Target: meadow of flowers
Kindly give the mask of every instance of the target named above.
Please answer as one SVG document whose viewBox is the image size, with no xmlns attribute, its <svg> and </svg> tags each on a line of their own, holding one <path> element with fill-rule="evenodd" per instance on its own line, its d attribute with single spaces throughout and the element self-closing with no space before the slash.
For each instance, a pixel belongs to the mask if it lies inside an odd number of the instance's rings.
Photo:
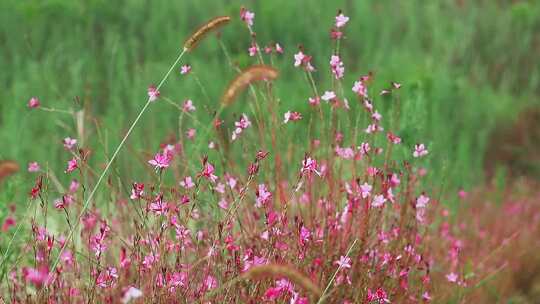
<svg viewBox="0 0 540 304">
<path fill-rule="evenodd" d="M 532 181 L 503 194 L 488 190 L 441 189 L 444 184 L 430 173 L 426 160 L 434 153 L 421 137 L 406 141 L 399 133 L 404 102 L 399 93 L 408 88 L 392 78 L 384 89 L 375 91 L 371 85 L 377 74 L 367 71 L 351 83 L 343 81 L 348 68 L 340 53 L 350 18 L 345 11 L 338 11 L 334 20 L 326 20 L 327 43 L 333 46 L 324 66 L 316 65 L 308 48 L 258 40 L 256 13 L 243 7 L 237 16 L 217 16 L 193 31 L 160 81 L 148 85 L 146 102 L 127 130 L 121 130 L 122 139 L 114 151 L 99 151 L 103 147 L 87 145 L 90 136 L 100 136 L 100 124 L 93 124 L 95 114 L 81 108 L 59 109 L 50 107 L 37 95 L 28 99 L 27 110 L 65 113 L 65 122 L 78 131 L 62 141 L 63 171 L 56 171 L 34 160 L 25 168 L 34 179 L 27 182 L 28 205 L 11 207 L 2 227 L 2 239 L 0 299 L 7 303 L 426 303 L 495 303 L 511 298 L 518 303 L 535 303 L 540 297 L 540 239 L 540 198 Z M 196 77 L 197 66 L 188 64 L 200 49 L 215 42 L 236 75 L 220 96 L 209 96 L 215 107 L 205 108 L 192 99 L 181 100 L 166 93 L 169 85 L 181 86 L 184 79 Z M 158 102 L 179 114 L 177 124 L 164 134 L 145 134 L 162 138 L 161 145 L 138 152 L 127 148 L 132 132 Z M 285 102 L 275 89 L 283 66 L 292 67 L 305 79 L 295 85 L 310 90 L 301 108 Z M 226 40 L 219 36 L 231 22 L 242 22 L 251 41 L 244 49 L 251 62 L 241 66 L 230 58 Z M 119 158 L 128 159 L 130 166 L 140 167 L 146 174 L 135 177 L 119 173 Z M 0 178 L 15 171 L 16 164 L 4 163 Z M 95 153 L 106 153 L 106 162 L 92 165 Z M 301 135 L 293 125 L 307 121 Z M 197 80 L 204 95 L 206 88 Z"/>
</svg>

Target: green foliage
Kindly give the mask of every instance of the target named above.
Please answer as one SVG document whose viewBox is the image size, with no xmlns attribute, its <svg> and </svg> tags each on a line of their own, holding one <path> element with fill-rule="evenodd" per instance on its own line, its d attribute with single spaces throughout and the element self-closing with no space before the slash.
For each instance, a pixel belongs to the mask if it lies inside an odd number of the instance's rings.
<svg viewBox="0 0 540 304">
<path fill-rule="evenodd" d="M 26 100 L 37 95 L 45 106 L 57 108 L 80 108 L 74 101 L 75 96 L 96 116 L 101 132 L 90 139 L 106 149 L 94 150 L 93 161 L 103 161 L 119 141 L 121 136 L 144 102 L 147 86 L 158 79 L 174 58 L 184 40 L 193 29 L 215 15 L 230 14 L 236 20 L 222 32 L 222 39 L 234 61 L 244 68 L 254 61 L 246 55 L 250 37 L 238 20 L 239 7 L 243 4 L 256 12 L 255 27 L 260 42 L 278 41 L 286 48 L 286 55 L 275 62 L 282 73 L 281 80 L 276 83 L 276 89 L 281 99 L 280 110 L 305 110 L 310 92 L 301 73 L 292 68 L 292 55 L 300 43 L 312 55 L 320 78 L 331 86 L 326 71 L 331 50 L 328 31 L 338 8 L 351 17 L 343 47 L 346 70 L 346 93 L 358 76 L 374 70 L 377 79 L 370 92 L 373 96 L 391 80 L 402 82 L 404 86 L 400 93 L 401 119 L 397 133 L 403 137 L 407 154 L 418 139 L 429 144 L 431 174 L 447 176 L 450 186 L 468 186 L 482 179 L 482 163 L 487 136 L 497 120 L 511 118 L 522 108 L 533 103 L 540 90 L 539 52 L 540 6 L 536 1 L 522 1 L 507 5 L 494 1 L 466 1 L 460 6 L 457 1 L 293 1 L 244 1 L 239 3 L 208 1 L 125 1 L 5 0 L 0 3 L 0 81 L 3 85 L 0 95 L 0 139 L 3 144 L 0 157 L 15 159 L 24 166 L 30 160 L 54 164 L 56 172 L 61 172 L 67 159 L 59 144 L 62 138 L 76 135 L 76 130 L 66 124 L 63 115 L 27 110 Z M 208 100 L 192 77 L 182 78 L 176 73 L 162 91 L 177 102 L 190 97 L 206 114 L 216 109 L 221 93 L 234 74 L 215 39 L 207 39 L 188 60 L 208 93 Z M 178 113 L 165 103 L 156 103 L 146 115 L 129 142 L 129 149 L 137 151 L 155 150 L 161 139 L 176 132 Z M 395 100 L 377 98 L 376 103 L 387 118 Z M 290 140 L 301 137 L 306 128 L 302 125 L 291 128 Z M 128 171 L 131 160 L 120 157 L 118 167 Z M 230 113 L 231 117 L 249 109 L 247 105 L 240 104 Z M 203 115 L 200 122 L 207 123 L 209 115 Z"/>
</svg>

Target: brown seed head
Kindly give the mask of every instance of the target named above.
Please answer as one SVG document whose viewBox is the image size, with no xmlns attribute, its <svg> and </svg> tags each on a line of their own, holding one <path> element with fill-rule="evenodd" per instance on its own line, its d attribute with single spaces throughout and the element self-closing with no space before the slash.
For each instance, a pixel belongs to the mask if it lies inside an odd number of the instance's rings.
<svg viewBox="0 0 540 304">
<path fill-rule="evenodd" d="M 14 161 L 7 160 L 5 161 L 0 161 L 0 182 L 7 177 L 14 174 L 19 171 L 19 165 Z"/>
<path fill-rule="evenodd" d="M 205 36 L 212 31 L 217 29 L 222 26 L 228 23 L 232 19 L 228 16 L 220 16 L 212 19 L 200 27 L 186 40 L 184 44 L 184 48 L 188 51 L 192 51 Z"/>
<path fill-rule="evenodd" d="M 274 80 L 279 76 L 279 72 L 274 68 L 269 66 L 263 65 L 256 65 L 249 67 L 243 71 L 230 83 L 222 97 L 222 103 L 225 105 L 230 105 L 235 99 L 239 92 L 245 89 L 245 87 L 254 82 L 264 80 Z"/>
</svg>

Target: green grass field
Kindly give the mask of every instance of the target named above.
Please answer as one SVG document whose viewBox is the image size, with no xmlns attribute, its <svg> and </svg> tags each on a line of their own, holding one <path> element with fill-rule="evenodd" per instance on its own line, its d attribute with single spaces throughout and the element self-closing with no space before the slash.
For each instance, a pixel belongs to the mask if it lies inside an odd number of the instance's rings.
<svg viewBox="0 0 540 304">
<path fill-rule="evenodd" d="M 28 161 L 63 165 L 60 142 L 63 137 L 76 135 L 76 131 L 60 122 L 63 114 L 28 111 L 25 104 L 31 96 L 39 96 L 43 105 L 60 109 L 77 108 L 75 97 L 95 116 L 102 131 L 100 145 L 110 153 L 144 102 L 148 84 L 157 82 L 193 29 L 215 15 L 226 14 L 237 16 L 241 5 L 247 5 L 257 13 L 255 27 L 260 42 L 277 41 L 285 47 L 285 55 L 274 62 L 283 74 L 275 89 L 282 100 L 280 111 L 307 109 L 308 87 L 298 88 L 294 83 L 303 80 L 303 75 L 293 70 L 292 57 L 301 43 L 312 55 L 319 70 L 326 71 L 331 50 L 328 37 L 329 22 L 339 8 L 346 10 L 351 17 L 343 48 L 346 68 L 345 84 L 351 87 L 354 80 L 369 71 L 375 72 L 376 80 L 372 95 L 392 80 L 405 84 L 400 97 L 403 103 L 403 120 L 399 130 L 405 141 L 422 138 L 429 144 L 433 174 L 444 175 L 455 187 L 483 182 L 483 160 L 487 136 L 495 125 L 512 119 L 526 106 L 538 103 L 540 88 L 540 5 L 534 1 L 294 1 L 248 1 L 242 2 L 218 1 L 52 1 L 17 1 L 5 0 L 0 3 L 0 80 L 2 84 L 0 110 L 0 159 L 14 159 L 24 167 Z M 215 107 L 226 85 L 234 75 L 216 39 L 209 39 L 200 50 L 187 58 L 208 94 L 204 96 L 193 77 L 183 80 L 177 70 L 162 91 L 177 101 L 190 98 L 210 111 Z M 150 110 L 130 140 L 130 148 L 142 150 L 154 147 L 168 134 L 176 132 L 178 114 L 163 102 Z M 248 66 L 249 35 L 237 20 L 222 32 L 222 41 L 239 67 Z M 95 151 L 95 160 L 103 160 L 104 151 Z M 304 127 L 298 125 L 297 136 L 302 136 Z M 129 167 L 120 156 L 121 167 Z M 236 112 L 249 110 L 238 106 Z M 97 133 L 91 140 L 98 141 Z"/>
<path fill-rule="evenodd" d="M 429 290 L 437 303 L 460 303 L 466 299 L 537 298 L 538 267 L 533 241 L 540 224 L 534 179 L 521 179 L 495 162 L 499 160 L 539 174 L 540 144 L 530 143 L 540 136 L 540 51 L 540 2 L 513 0 L 339 0 L 335 1 L 85 0 L 0 0 L 0 282 L 0 302 L 24 295 L 39 302 L 49 296 L 71 298 L 71 283 L 91 302 L 123 297 L 129 282 L 150 301 L 158 296 L 164 302 L 180 295 L 176 285 L 184 287 L 185 301 L 215 296 L 222 301 L 252 299 L 285 299 L 273 282 L 246 284 L 248 269 L 255 264 L 290 262 L 300 270 L 314 271 L 302 281 L 315 283 L 311 297 L 320 303 L 350 296 L 353 302 L 383 301 L 386 288 L 393 301 L 429 299 Z M 286 49 L 283 55 L 264 55 L 264 61 L 279 70 L 280 77 L 264 84 L 254 84 L 230 106 L 222 105 L 222 94 L 239 70 L 263 61 L 249 56 L 250 28 L 238 18 L 242 5 L 256 13 L 254 29 L 260 46 L 278 43 Z M 108 161 L 148 98 L 148 86 L 159 82 L 194 30 L 219 14 L 231 16 L 233 20 L 184 57 L 160 90 L 161 96 L 146 112 L 114 162 Z M 365 100 L 351 91 L 354 81 L 371 72 L 374 78 L 368 93 L 384 118 L 380 125 L 401 137 L 401 145 L 388 143 L 388 133 L 362 135 L 368 123 L 380 124 L 360 103 Z M 351 111 L 327 105 L 311 108 L 307 99 L 313 96 L 310 74 L 292 65 L 299 49 L 312 56 L 317 96 L 331 89 L 351 103 Z M 334 46 L 329 33 L 341 8 L 350 19 L 338 48 L 345 67 L 345 79 L 334 81 L 328 65 Z M 128 275 L 130 266 L 124 263 L 125 245 L 138 269 L 115 289 L 106 282 L 117 260 Z M 234 145 L 226 139 L 241 114 L 247 112 L 253 124 Z M 354 150 L 353 156 L 336 156 L 338 149 L 368 142 L 372 151 Z M 9 159 L 20 164 L 20 173 L 4 179 L 2 167 Z M 286 111 L 299 111 L 304 117 L 300 122 L 280 123 Z M 217 111 L 225 126 L 215 133 L 207 134 Z M 77 138 L 80 152 L 62 148 L 63 138 Z M 423 142 L 430 153 L 425 157 L 413 156 L 411 148 Z M 177 105 L 191 98 L 198 110 L 190 114 Z M 387 96 L 378 95 L 394 81 L 404 85 Z M 42 166 L 39 175 L 27 173 L 27 163 L 35 161 Z M 39 97 L 42 109 L 30 109 L 27 104 L 31 96 Z M 178 269 L 185 267 L 192 277 L 185 286 Z M 81 260 L 72 265 L 63 254 L 71 250 Z M 188 75 L 180 75 L 181 64 L 190 64 L 194 70 Z M 49 281 L 54 268 L 65 287 Z M 196 140 L 186 139 L 185 130 L 197 128 Z M 65 169 L 69 159 L 78 164 L 78 171 Z M 218 149 L 205 149 L 209 139 L 218 142 Z M 350 273 L 355 285 L 344 284 L 344 273 Z M 183 148 L 159 148 L 162 143 L 176 143 Z M 193 175 L 196 185 L 181 184 Z M 166 164 L 148 164 L 161 156 Z M 45 182 L 29 193 L 37 180 Z M 19 281 L 29 285 L 16 290 Z M 49 249 L 45 259 L 41 247 Z M 160 286 L 163 276 L 170 282 Z"/>
</svg>

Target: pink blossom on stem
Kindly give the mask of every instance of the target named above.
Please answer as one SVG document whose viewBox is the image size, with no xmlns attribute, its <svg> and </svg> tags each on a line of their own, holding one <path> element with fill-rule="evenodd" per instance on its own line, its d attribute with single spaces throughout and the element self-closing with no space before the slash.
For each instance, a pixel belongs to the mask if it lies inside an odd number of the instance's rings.
<svg viewBox="0 0 540 304">
<path fill-rule="evenodd" d="M 190 99 L 188 99 L 184 101 L 183 106 L 182 108 L 184 112 L 192 112 L 196 110 L 196 108 L 193 104 L 192 100 Z"/>
<path fill-rule="evenodd" d="M 154 158 L 148 161 L 149 164 L 153 166 L 156 170 L 160 169 L 161 170 L 166 168 L 169 167 L 170 163 L 172 159 L 168 153 L 157 153 L 154 157 Z"/>
<path fill-rule="evenodd" d="M 72 158 L 72 159 L 68 161 L 67 168 L 65 171 L 65 173 L 70 173 L 76 169 L 78 168 L 78 163 L 76 158 Z"/>
<path fill-rule="evenodd" d="M 32 108 L 36 108 L 40 107 L 40 102 L 38 98 L 36 97 L 32 97 L 28 102 L 28 107 L 32 109 Z"/>
<path fill-rule="evenodd" d="M 186 64 L 187 65 L 182 65 L 181 68 L 180 73 L 183 75 L 185 75 L 191 72 L 192 68 L 190 65 Z"/>
<path fill-rule="evenodd" d="M 417 158 L 422 157 L 428 154 L 428 150 L 425 148 L 424 144 L 416 144 L 414 149 L 413 156 L 413 157 Z"/>
<path fill-rule="evenodd" d="M 148 88 L 148 93 L 149 101 L 152 102 L 156 101 L 159 98 L 160 94 L 160 93 L 154 85 L 150 85 Z"/>
<path fill-rule="evenodd" d="M 241 20 L 245 22 L 248 26 L 248 27 L 252 27 L 253 26 L 253 22 L 255 15 L 256 14 L 242 7 L 240 11 L 240 16 Z"/>
<path fill-rule="evenodd" d="M 340 28 L 346 25 L 346 24 L 349 20 L 349 18 L 342 13 L 335 17 L 335 22 L 336 20 L 335 26 L 338 28 Z"/>
<path fill-rule="evenodd" d="M 67 137 L 63 139 L 63 144 L 65 149 L 68 150 L 72 150 L 75 146 L 77 144 L 77 140 L 75 139 L 69 138 L 71 137 Z"/>
<path fill-rule="evenodd" d="M 40 170 L 40 165 L 36 162 L 32 162 L 28 163 L 28 172 L 32 173 L 37 172 Z"/>
</svg>

